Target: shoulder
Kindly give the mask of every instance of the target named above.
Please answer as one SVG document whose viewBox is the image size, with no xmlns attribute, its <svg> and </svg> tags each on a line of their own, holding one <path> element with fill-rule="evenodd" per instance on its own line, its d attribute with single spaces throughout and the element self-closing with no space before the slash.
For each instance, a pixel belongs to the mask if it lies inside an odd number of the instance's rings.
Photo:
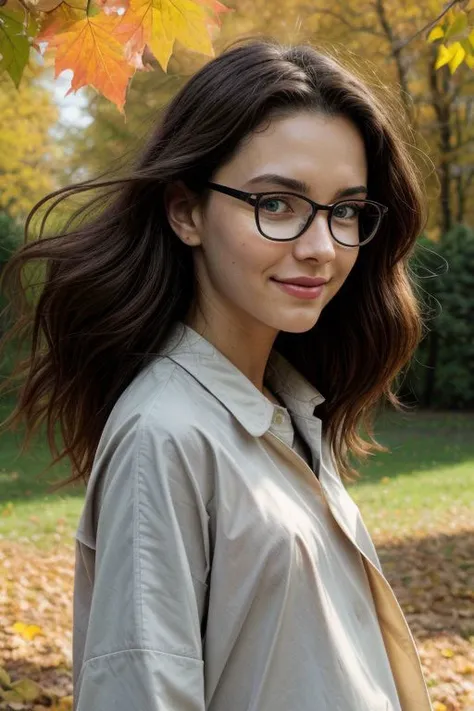
<svg viewBox="0 0 474 711">
<path fill-rule="evenodd" d="M 111 462 L 127 458 L 134 467 L 158 464 L 163 468 L 167 462 L 179 460 L 181 465 L 196 474 L 201 463 L 202 452 L 210 446 L 203 448 L 204 441 L 209 438 L 206 426 L 206 412 L 220 403 L 212 403 L 213 397 L 185 370 L 168 358 L 159 357 L 145 367 L 134 379 L 116 402 L 106 423 L 97 450 L 92 474 L 96 476 L 105 469 L 115 469 L 109 466 Z"/>
<path fill-rule="evenodd" d="M 181 439 L 193 431 L 205 429 L 205 423 L 216 418 L 217 423 L 222 416 L 223 406 L 204 386 L 185 369 L 166 356 L 162 356 L 155 359 L 142 370 L 127 387 L 115 404 L 106 423 L 101 441 L 102 447 L 117 432 L 127 431 L 131 429 L 146 433 L 152 432 L 155 436 L 167 439 Z"/>
<path fill-rule="evenodd" d="M 182 437 L 186 429 L 193 429 L 193 417 L 190 409 L 182 374 L 178 372 L 176 364 L 166 357 L 160 357 L 148 364 L 129 384 L 115 403 L 106 421 L 95 456 L 94 470 L 103 458 L 112 455 L 115 450 L 126 441 L 129 446 L 138 446 L 138 441 L 164 441 Z"/>
<path fill-rule="evenodd" d="M 193 490 L 203 505 L 212 498 L 214 487 L 212 443 L 202 426 L 203 418 L 196 403 L 196 396 L 201 386 L 185 371 L 167 358 L 160 358 L 147 366 L 130 384 L 117 401 L 107 421 L 101 437 L 88 483 L 84 509 L 79 529 L 87 532 L 87 539 L 93 538 L 101 502 L 106 495 L 131 500 L 136 494 L 137 481 L 140 481 L 141 496 L 151 500 L 158 491 L 174 486 Z"/>
</svg>

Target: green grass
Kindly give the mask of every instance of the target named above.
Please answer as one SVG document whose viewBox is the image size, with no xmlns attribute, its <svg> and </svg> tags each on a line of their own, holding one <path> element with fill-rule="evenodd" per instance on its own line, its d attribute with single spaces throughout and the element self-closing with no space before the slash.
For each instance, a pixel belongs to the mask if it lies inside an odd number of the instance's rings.
<svg viewBox="0 0 474 711">
<path fill-rule="evenodd" d="M 349 485 L 349 491 L 359 506 L 369 529 L 374 535 L 395 537 L 428 533 L 440 527 L 456 526 L 474 519 L 474 413 L 444 413 L 414 412 L 407 415 L 388 413 L 379 420 L 376 433 L 379 441 L 390 448 L 392 452 L 376 454 L 361 470 L 361 476 L 357 483 Z M 0 434 L 0 538 L 34 543 L 40 547 L 48 547 L 62 543 L 72 544 L 76 525 L 82 508 L 84 488 L 65 489 L 55 494 L 48 494 L 48 486 L 69 476 L 67 463 L 58 464 L 54 469 L 41 474 L 49 462 L 49 454 L 45 440 L 38 440 L 26 454 L 19 455 L 20 438 L 17 433 Z M 5 418 L 12 404 L 4 401 L 0 405 L 0 419 Z"/>
<path fill-rule="evenodd" d="M 22 439 L 20 434 L 15 432 L 1 432 L 0 437 L 0 538 L 11 539 L 22 542 L 33 542 L 41 548 L 49 547 L 58 543 L 72 544 L 75 530 L 83 503 L 84 487 L 68 487 L 54 494 L 48 493 L 50 486 L 67 478 L 71 475 L 67 463 L 61 463 L 47 471 L 47 467 L 50 462 L 50 454 L 44 438 L 38 438 L 27 452 L 19 455 Z M 11 403 L 3 399 L 0 403 L 0 420 L 4 419 L 10 411 Z"/>
<path fill-rule="evenodd" d="M 377 536 L 387 536 L 422 535 L 442 528 L 455 530 L 474 521 L 474 413 L 456 413 L 413 412 L 406 414 L 390 413 L 381 418 L 376 429 L 377 440 L 390 448 L 390 453 L 378 453 L 362 467 L 360 480 L 348 487 L 351 495 L 359 506 L 369 530 Z"/>
</svg>

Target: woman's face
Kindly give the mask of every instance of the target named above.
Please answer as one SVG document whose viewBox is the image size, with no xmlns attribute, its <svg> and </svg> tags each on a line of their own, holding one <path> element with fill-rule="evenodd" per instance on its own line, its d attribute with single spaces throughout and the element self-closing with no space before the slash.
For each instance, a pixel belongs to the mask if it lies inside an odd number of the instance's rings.
<svg viewBox="0 0 474 711">
<path fill-rule="evenodd" d="M 265 239 L 258 231 L 252 205 L 212 190 L 205 207 L 194 210 L 195 233 L 187 239 L 194 247 L 195 266 L 200 290 L 199 306 L 207 321 L 217 318 L 250 332 L 261 326 L 276 331 L 303 332 L 312 328 L 317 322 L 322 310 L 334 296 L 347 278 L 358 256 L 358 248 L 344 247 L 334 241 L 329 230 L 326 211 L 319 211 L 309 228 L 296 240 L 289 242 L 276 242 Z M 330 117 L 316 113 L 302 112 L 291 117 L 275 119 L 262 131 L 251 134 L 228 163 L 220 167 L 211 178 L 213 182 L 248 192 L 283 191 L 297 192 L 323 204 L 331 204 L 349 191 L 352 198 L 366 198 L 367 164 L 363 141 L 356 127 L 345 117 Z M 299 293 L 281 286 L 281 281 L 300 277 L 320 277 L 327 281 L 320 289 Z M 306 184 L 307 190 L 285 187 L 274 178 L 261 178 L 266 173 Z M 281 210 L 280 204 L 271 204 L 271 209 Z"/>
</svg>

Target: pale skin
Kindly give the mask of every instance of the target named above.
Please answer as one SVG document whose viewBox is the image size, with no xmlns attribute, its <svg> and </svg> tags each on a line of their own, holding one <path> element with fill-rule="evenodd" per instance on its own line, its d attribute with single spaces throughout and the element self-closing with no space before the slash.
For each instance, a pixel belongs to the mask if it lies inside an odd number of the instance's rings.
<svg viewBox="0 0 474 711">
<path fill-rule="evenodd" d="M 168 186 L 165 198 L 170 225 L 179 238 L 193 249 L 194 265 L 199 287 L 198 301 L 188 315 L 187 323 L 216 347 L 262 392 L 275 401 L 264 385 L 264 373 L 271 350 L 279 331 L 299 333 L 309 330 L 316 324 L 323 309 L 341 287 L 355 264 L 359 249 L 344 247 L 333 240 L 327 223 L 327 212 L 319 211 L 308 229 L 294 241 L 281 243 L 267 240 L 259 234 L 251 206 L 232 197 L 213 191 L 204 207 L 181 182 Z M 300 112 L 290 117 L 274 119 L 267 128 L 248 137 L 234 157 L 212 175 L 212 182 L 250 192 L 290 190 L 274 182 L 254 181 L 257 176 L 271 173 L 307 183 L 308 192 L 292 190 L 323 204 L 334 203 L 345 189 L 361 188 L 353 197 L 362 199 L 367 197 L 367 162 L 364 144 L 358 129 L 344 116 L 329 117 L 313 112 Z M 303 300 L 284 292 L 273 280 L 300 276 L 323 277 L 329 280 L 317 299 Z"/>
</svg>

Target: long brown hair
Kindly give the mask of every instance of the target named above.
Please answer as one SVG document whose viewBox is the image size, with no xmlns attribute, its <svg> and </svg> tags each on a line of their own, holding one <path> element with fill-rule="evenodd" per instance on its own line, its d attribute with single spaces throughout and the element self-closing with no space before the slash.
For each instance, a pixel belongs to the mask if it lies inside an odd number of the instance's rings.
<svg viewBox="0 0 474 711">
<path fill-rule="evenodd" d="M 104 424 L 121 393 L 143 367 L 155 357 L 176 321 L 185 319 L 196 293 L 191 250 L 172 231 L 166 217 L 163 195 L 166 184 L 180 179 L 205 200 L 205 185 L 215 170 L 232 156 L 246 136 L 269 118 L 308 109 L 349 118 L 359 129 L 365 143 L 369 168 L 369 197 L 390 207 L 381 231 L 370 244 L 362 248 L 349 279 L 326 307 L 314 329 L 302 334 L 279 333 L 275 346 L 327 397 L 317 414 L 321 417 L 341 474 L 348 478 L 354 473 L 349 460 L 350 453 L 361 456 L 380 447 L 373 439 L 371 425 L 377 403 L 388 400 L 398 408 L 399 402 L 393 388 L 395 377 L 411 357 L 421 337 L 421 321 L 407 262 L 425 222 L 425 203 L 419 175 L 390 107 L 368 85 L 336 60 L 308 46 L 286 46 L 269 39 L 239 41 L 198 71 L 171 101 L 136 162 L 123 177 L 82 182 L 56 191 L 35 205 L 26 222 L 26 238 L 32 218 L 47 201 L 56 198 L 44 217 L 38 240 L 28 242 L 13 256 L 4 273 L 4 285 L 16 310 L 15 323 L 6 339 L 27 338 L 28 356 L 16 369 L 22 381 L 16 407 L 6 424 L 22 421 L 26 424 L 27 439 L 45 422 L 50 448 L 56 461 L 68 455 L 74 471 L 65 484 L 81 478 L 87 481 Z M 97 189 L 99 194 L 75 212 L 59 235 L 44 236 L 44 226 L 51 210 L 64 198 Z M 38 262 L 44 267 L 40 296 L 31 304 L 24 278 L 25 266 Z M 363 423 L 370 439 L 364 439 L 358 429 Z"/>
</svg>

